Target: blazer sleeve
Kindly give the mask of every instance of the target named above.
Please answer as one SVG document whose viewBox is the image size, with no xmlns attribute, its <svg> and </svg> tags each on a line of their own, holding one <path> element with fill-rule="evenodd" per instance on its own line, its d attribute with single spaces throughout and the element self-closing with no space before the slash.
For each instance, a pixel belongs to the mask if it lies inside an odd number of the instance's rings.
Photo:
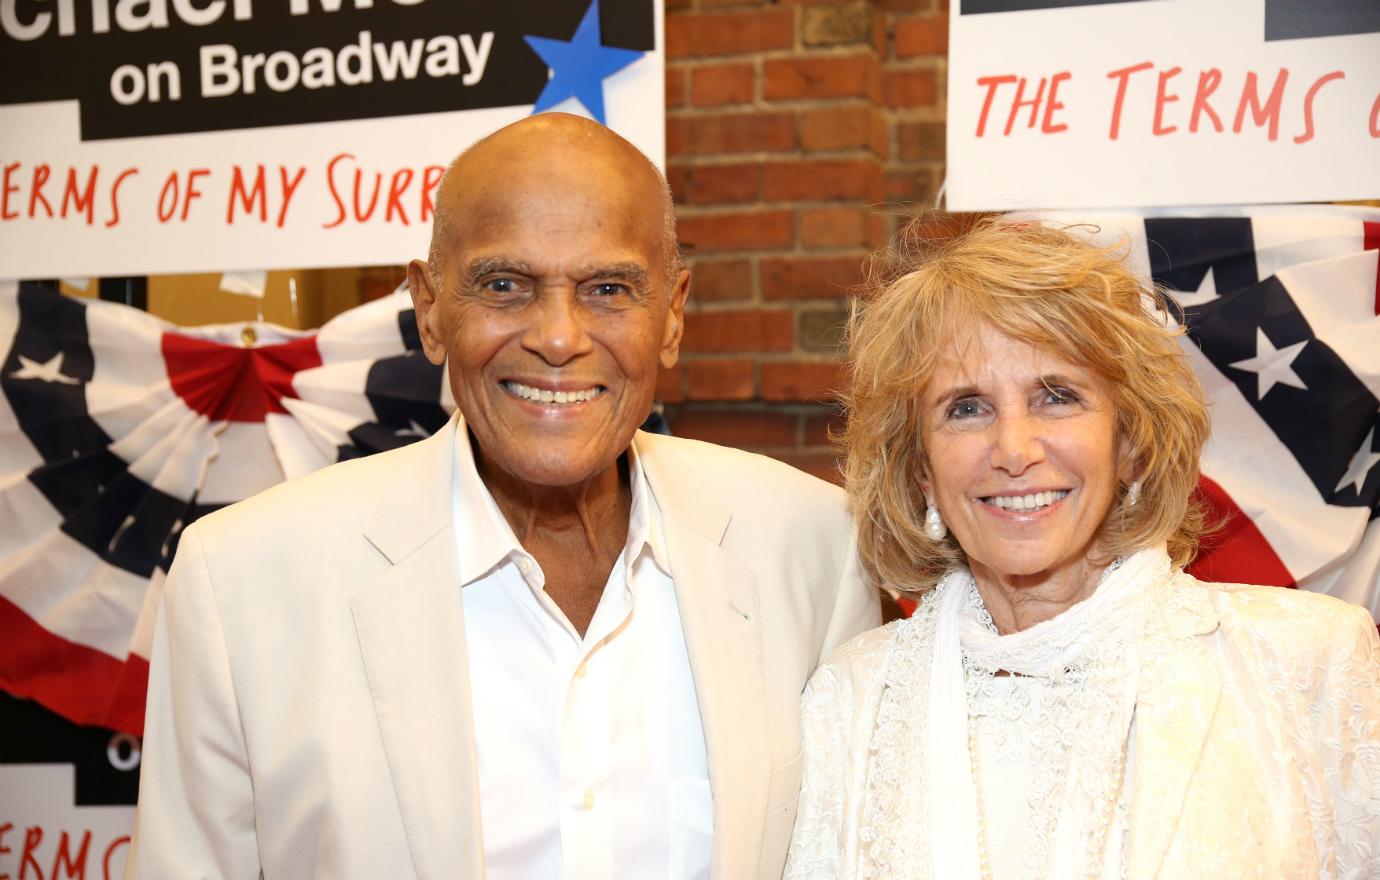
<svg viewBox="0 0 1380 880">
<path fill-rule="evenodd" d="M 1333 650 L 1327 669 L 1323 691 L 1313 707 L 1316 730 L 1317 759 L 1330 794 L 1332 849 L 1336 857 L 1336 878 L 1380 878 L 1380 638 L 1370 614 L 1360 607 L 1349 607 L 1331 639 Z"/>
<path fill-rule="evenodd" d="M 150 668 L 139 798 L 125 880 L 162 880 L 185 877 L 246 880 L 260 877 L 252 784 L 221 619 L 198 528 L 194 524 L 183 533 L 158 611 Z"/>
<path fill-rule="evenodd" d="M 865 574 L 856 548 L 856 534 L 851 529 L 838 584 L 835 591 L 834 604 L 817 663 L 821 663 L 838 647 L 860 633 L 881 626 L 880 599 L 877 587 Z"/>
<path fill-rule="evenodd" d="M 847 674 L 837 666 L 826 665 L 819 668 L 808 683 L 801 699 L 803 767 L 800 799 L 783 880 L 831 880 L 845 876 L 845 819 L 851 794 L 848 790 L 848 771 L 853 756 L 847 753 L 853 710 L 853 696 Z"/>
</svg>

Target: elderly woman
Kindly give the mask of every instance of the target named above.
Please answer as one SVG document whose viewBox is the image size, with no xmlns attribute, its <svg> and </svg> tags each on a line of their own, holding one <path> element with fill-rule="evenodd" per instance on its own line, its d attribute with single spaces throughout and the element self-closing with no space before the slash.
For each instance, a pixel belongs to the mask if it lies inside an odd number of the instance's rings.
<svg viewBox="0 0 1380 880">
<path fill-rule="evenodd" d="M 848 412 L 846 475 L 859 519 L 861 554 L 872 575 L 919 601 L 914 616 L 862 635 L 841 648 L 813 677 L 804 696 L 804 784 L 786 874 L 790 878 L 1380 878 L 1380 643 L 1368 613 L 1325 596 L 1284 589 L 1201 583 L 1181 570 L 1193 558 L 1203 518 L 1194 501 L 1199 454 L 1210 429 L 1202 390 L 1164 319 L 1164 301 L 1132 274 L 1118 254 L 1043 224 L 985 220 L 938 248 L 859 307 L 849 330 L 854 370 Z"/>
</svg>

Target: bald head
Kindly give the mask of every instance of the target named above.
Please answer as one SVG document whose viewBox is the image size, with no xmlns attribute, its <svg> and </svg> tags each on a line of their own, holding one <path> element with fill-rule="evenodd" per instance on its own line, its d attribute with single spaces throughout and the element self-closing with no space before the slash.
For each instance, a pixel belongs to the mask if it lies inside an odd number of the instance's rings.
<svg viewBox="0 0 1380 880">
<path fill-rule="evenodd" d="M 557 192 L 569 174 L 579 180 L 615 180 L 650 208 L 658 207 L 663 269 L 668 283 L 681 269 L 672 196 L 665 178 L 640 150 L 609 128 L 584 117 L 561 113 L 543 113 L 515 122 L 478 141 L 454 159 L 443 176 L 438 190 L 427 266 L 433 283 L 440 287 L 445 261 L 455 248 L 456 218 L 483 192 L 502 187 L 514 180 L 534 176 L 547 181 Z M 600 222 L 602 218 L 590 217 L 589 222 Z"/>
</svg>

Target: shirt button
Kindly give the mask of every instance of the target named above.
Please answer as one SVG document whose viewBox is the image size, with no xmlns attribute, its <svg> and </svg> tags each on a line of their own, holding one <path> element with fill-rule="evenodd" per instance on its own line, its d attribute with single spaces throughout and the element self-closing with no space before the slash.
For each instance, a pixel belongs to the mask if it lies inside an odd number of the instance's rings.
<svg viewBox="0 0 1380 880">
<path fill-rule="evenodd" d="M 533 566 L 531 560 L 526 557 L 519 557 L 517 560 L 517 564 L 521 573 L 526 575 L 531 573 Z"/>
<path fill-rule="evenodd" d="M 593 809 L 595 800 L 593 793 L 587 790 L 584 794 L 583 799 L 583 806 L 584 810 L 588 811 Z"/>
</svg>

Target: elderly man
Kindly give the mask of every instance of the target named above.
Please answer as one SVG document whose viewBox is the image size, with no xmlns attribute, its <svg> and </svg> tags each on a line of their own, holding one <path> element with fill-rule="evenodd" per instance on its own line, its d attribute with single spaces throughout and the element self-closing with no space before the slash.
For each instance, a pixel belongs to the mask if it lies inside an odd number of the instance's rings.
<svg viewBox="0 0 1380 880">
<path fill-rule="evenodd" d="M 441 185 L 430 261 L 408 267 L 426 357 L 446 364 L 459 415 L 438 435 L 401 450 L 332 467 L 206 518 L 186 531 L 170 575 L 155 637 L 141 794 L 128 875 L 140 878 L 491 878 L 779 877 L 792 827 L 800 775 L 798 696 L 809 674 L 832 647 L 879 621 L 876 597 L 860 576 L 844 501 L 839 490 L 771 460 L 715 446 L 636 432 L 651 406 L 657 369 L 676 362 L 690 275 L 678 266 L 670 201 L 655 169 L 626 140 L 583 118 L 544 114 L 507 127 L 461 155 Z"/>
</svg>

